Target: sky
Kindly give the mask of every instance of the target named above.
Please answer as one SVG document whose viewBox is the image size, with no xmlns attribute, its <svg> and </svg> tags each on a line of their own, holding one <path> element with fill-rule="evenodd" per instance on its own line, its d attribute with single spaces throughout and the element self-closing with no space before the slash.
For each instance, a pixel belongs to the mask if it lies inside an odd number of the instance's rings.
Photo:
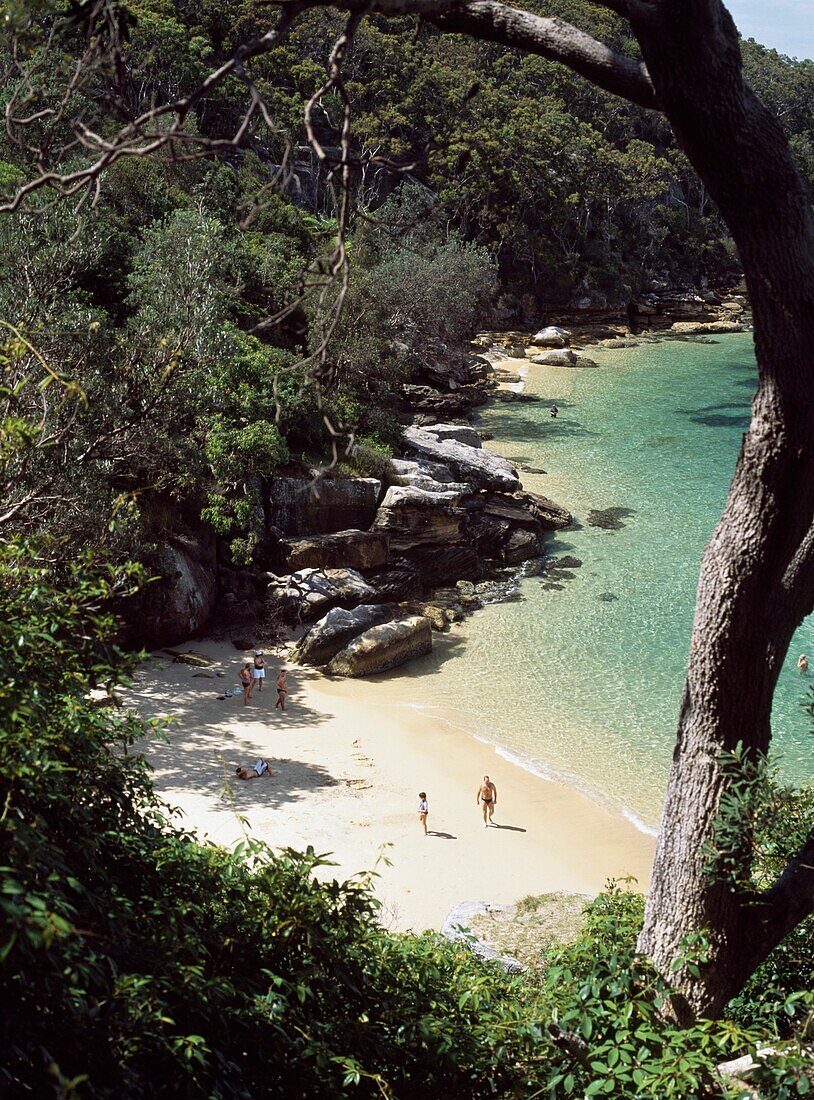
<svg viewBox="0 0 814 1100">
<path fill-rule="evenodd" d="M 792 57 L 814 59 L 814 0 L 723 0 L 743 37 L 755 39 L 764 45 Z"/>
</svg>

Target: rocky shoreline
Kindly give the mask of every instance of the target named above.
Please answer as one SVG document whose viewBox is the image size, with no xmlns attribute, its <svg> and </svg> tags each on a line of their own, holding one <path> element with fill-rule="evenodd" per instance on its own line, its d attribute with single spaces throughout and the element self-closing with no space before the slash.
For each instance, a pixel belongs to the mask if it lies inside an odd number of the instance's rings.
<svg viewBox="0 0 814 1100">
<path fill-rule="evenodd" d="M 636 303 L 635 316 L 646 328 L 600 319 L 560 316 L 533 334 L 516 332 L 484 333 L 473 342 L 475 350 L 431 349 L 403 391 L 402 417 L 407 422 L 399 455 L 383 461 L 377 477 L 354 477 L 327 470 L 258 479 L 263 506 L 255 521 L 258 548 L 252 568 L 236 568 L 213 536 L 177 535 L 158 549 L 161 579 L 150 593 L 143 640 L 152 645 L 178 644 L 204 631 L 233 638 L 239 649 L 285 636 L 299 636 L 294 658 L 338 676 L 365 676 L 391 669 L 431 651 L 433 631 L 444 631 L 478 606 L 515 595 L 517 570 L 539 570 L 547 533 L 567 527 L 573 520 L 566 508 L 524 489 L 515 466 L 482 447 L 482 438 L 472 423 L 474 410 L 491 399 L 526 400 L 516 372 L 505 371 L 502 361 L 524 359 L 543 366 L 596 367 L 585 349 L 629 347 L 664 339 L 704 339 L 749 328 L 748 304 L 741 294 L 654 294 Z"/>
</svg>

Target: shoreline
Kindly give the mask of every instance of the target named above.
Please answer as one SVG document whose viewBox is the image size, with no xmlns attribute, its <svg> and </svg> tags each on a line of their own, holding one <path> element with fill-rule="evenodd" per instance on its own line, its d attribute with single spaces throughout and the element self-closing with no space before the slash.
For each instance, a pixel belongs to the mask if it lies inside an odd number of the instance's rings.
<svg viewBox="0 0 814 1100">
<path fill-rule="evenodd" d="M 320 870 L 320 878 L 344 878 L 375 869 L 374 891 L 382 904 L 382 923 L 398 930 L 439 929 L 451 907 L 465 900 L 511 903 L 525 895 L 561 890 L 595 895 L 610 877 L 632 876 L 646 890 L 655 842 L 629 821 L 557 779 L 543 779 L 500 753 L 499 749 L 415 706 L 416 681 L 408 677 L 334 681 L 311 669 L 291 666 L 292 695 L 286 716 L 275 710 L 272 684 L 247 708 L 238 697 L 219 701 L 216 695 L 235 677 L 241 654 L 228 643 L 204 640 L 193 648 L 215 662 L 205 669 L 176 662 L 164 654 L 155 655 L 139 669 L 134 686 L 124 694 L 148 718 L 168 713 L 176 719 L 163 742 L 153 740 L 141 747 L 153 764 L 156 789 L 164 800 L 184 813 L 181 823 L 214 842 L 231 847 L 249 833 L 277 847 L 332 852 L 336 866 Z M 489 774 L 499 787 L 494 826 L 485 830 L 474 796 L 483 774 Z M 269 780 L 238 781 L 233 766 L 259 758 L 268 758 L 275 775 Z M 428 790 L 430 837 L 422 836 L 416 813 L 418 790 Z"/>
</svg>

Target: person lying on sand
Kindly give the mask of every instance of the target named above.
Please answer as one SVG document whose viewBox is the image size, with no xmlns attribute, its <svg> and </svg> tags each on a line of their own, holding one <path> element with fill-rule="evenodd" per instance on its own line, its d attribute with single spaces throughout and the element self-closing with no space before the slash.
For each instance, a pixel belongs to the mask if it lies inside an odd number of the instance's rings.
<svg viewBox="0 0 814 1100">
<path fill-rule="evenodd" d="M 268 763 L 264 760 L 259 760 L 252 766 L 237 766 L 235 770 L 237 777 L 243 780 L 249 780 L 261 777 L 269 778 L 271 774 Z"/>
<path fill-rule="evenodd" d="M 485 775 L 476 795 L 476 804 L 482 804 L 483 808 L 483 820 L 486 828 L 491 824 L 494 810 L 497 802 L 497 792 L 496 787 L 487 774 Z"/>
</svg>

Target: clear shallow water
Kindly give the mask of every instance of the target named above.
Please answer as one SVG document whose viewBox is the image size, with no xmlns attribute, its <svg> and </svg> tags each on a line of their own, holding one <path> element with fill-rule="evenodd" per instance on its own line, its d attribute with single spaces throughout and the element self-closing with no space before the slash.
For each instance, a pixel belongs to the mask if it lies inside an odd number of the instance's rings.
<svg viewBox="0 0 814 1100">
<path fill-rule="evenodd" d="M 584 562 L 558 590 L 547 590 L 538 577 L 522 581 L 522 601 L 485 607 L 433 656 L 434 675 L 422 681 L 422 702 L 442 706 L 447 717 L 541 774 L 564 778 L 615 804 L 640 824 L 652 828 L 658 823 L 685 669 L 701 553 L 722 510 L 757 381 L 750 335 L 738 334 L 709 345 L 677 341 L 593 355 L 601 369 L 531 368 L 525 392 L 540 394 L 547 403 L 502 405 L 485 412 L 480 423 L 497 437 L 489 446 L 523 465 L 546 470 L 546 474 L 520 473 L 527 488 L 547 494 L 574 512 L 583 527 L 561 533 L 550 548 Z M 814 655 L 814 620 L 807 620 L 792 643 L 774 703 L 774 744 L 784 775 L 795 780 L 814 779 L 814 734 L 800 705 L 810 681 L 794 668 L 798 652 Z M 620 531 L 585 526 L 588 509 L 630 508 Z M 547 408 L 552 399 L 559 405 L 560 417 L 552 422 Z"/>
</svg>

